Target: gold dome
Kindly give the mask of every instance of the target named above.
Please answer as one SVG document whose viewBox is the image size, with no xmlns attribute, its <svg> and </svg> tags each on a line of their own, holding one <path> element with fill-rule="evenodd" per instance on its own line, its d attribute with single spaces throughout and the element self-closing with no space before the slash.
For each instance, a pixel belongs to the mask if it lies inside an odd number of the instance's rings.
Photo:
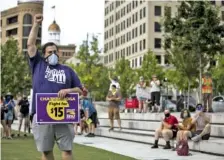
<svg viewBox="0 0 224 160">
<path fill-rule="evenodd" d="M 60 32 L 60 28 L 58 24 L 57 24 L 55 20 L 54 20 L 52 24 L 49 26 L 48 31 L 52 31 L 55 32 L 53 31 Z"/>
</svg>

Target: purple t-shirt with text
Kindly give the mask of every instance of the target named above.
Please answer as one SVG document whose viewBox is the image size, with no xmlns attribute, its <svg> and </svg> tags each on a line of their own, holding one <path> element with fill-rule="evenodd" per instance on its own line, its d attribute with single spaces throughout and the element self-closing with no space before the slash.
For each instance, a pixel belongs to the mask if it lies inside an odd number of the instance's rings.
<svg viewBox="0 0 224 160">
<path fill-rule="evenodd" d="M 72 69 L 67 66 L 59 64 L 58 64 L 54 66 L 50 66 L 41 55 L 40 55 L 38 51 L 37 53 L 34 57 L 30 58 L 30 64 L 32 75 L 33 98 L 32 105 L 32 114 L 36 113 L 36 93 L 58 93 L 61 89 L 65 89 L 77 87 L 82 88 L 81 82 L 76 74 Z"/>
</svg>

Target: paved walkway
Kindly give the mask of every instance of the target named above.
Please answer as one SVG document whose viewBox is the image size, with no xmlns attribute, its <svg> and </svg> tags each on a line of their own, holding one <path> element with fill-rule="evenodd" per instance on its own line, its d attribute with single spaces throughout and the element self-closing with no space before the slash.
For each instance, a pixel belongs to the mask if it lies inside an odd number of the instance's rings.
<svg viewBox="0 0 224 160">
<path fill-rule="evenodd" d="M 89 138 L 82 136 L 76 136 L 74 140 L 74 143 L 76 143 L 106 150 L 108 151 L 135 158 L 138 160 L 224 160 L 224 157 L 216 156 L 194 152 L 189 152 L 193 155 L 192 156 L 184 157 L 177 156 L 176 151 L 164 150 L 162 148 L 158 149 L 154 149 L 152 150 L 149 145 L 138 143 L 112 139 L 100 137 Z M 12 127 L 13 129 L 17 130 L 18 128 L 18 121 L 15 121 Z M 23 131 L 23 126 L 22 129 Z"/>
</svg>

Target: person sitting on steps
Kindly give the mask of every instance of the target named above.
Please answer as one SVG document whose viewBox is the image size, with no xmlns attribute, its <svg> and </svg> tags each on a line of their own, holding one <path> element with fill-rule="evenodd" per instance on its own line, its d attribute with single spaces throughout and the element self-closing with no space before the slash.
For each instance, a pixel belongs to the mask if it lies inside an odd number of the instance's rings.
<svg viewBox="0 0 224 160">
<path fill-rule="evenodd" d="M 200 104 L 199 103 L 196 107 L 196 114 L 193 119 L 192 124 L 195 124 L 196 126 L 196 131 L 192 133 L 192 139 L 191 137 L 192 141 L 193 141 L 197 142 L 201 140 L 208 140 L 210 137 L 211 127 L 210 122 L 210 118 L 206 116 L 207 115 L 203 112 L 204 110 L 203 106 Z"/>
<path fill-rule="evenodd" d="M 196 128 L 195 124 L 192 124 L 192 120 L 193 120 L 190 113 L 188 109 L 183 109 L 181 112 L 180 116 L 183 120 L 182 124 L 176 124 L 176 127 L 177 125 L 179 131 L 177 133 L 177 137 L 176 139 L 177 143 L 181 140 L 183 139 L 186 140 L 191 137 L 192 137 L 192 133 L 194 133 L 196 129 Z"/>
<path fill-rule="evenodd" d="M 170 140 L 171 139 L 175 137 L 176 137 L 177 131 L 176 124 L 178 124 L 178 121 L 176 117 L 171 115 L 169 110 L 166 110 L 164 111 L 165 117 L 162 122 L 161 125 L 162 126 L 158 129 L 156 129 L 155 134 L 155 142 L 153 146 L 150 148 L 158 148 L 158 145 L 159 137 L 162 136 L 166 142 L 166 144 L 164 148 L 165 149 L 171 149 Z"/>
</svg>

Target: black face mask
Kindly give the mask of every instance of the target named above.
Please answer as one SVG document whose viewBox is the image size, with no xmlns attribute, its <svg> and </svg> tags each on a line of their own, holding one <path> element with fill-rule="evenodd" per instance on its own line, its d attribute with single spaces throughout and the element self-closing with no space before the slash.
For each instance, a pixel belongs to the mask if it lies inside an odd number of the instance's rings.
<svg viewBox="0 0 224 160">
<path fill-rule="evenodd" d="M 164 117 L 168 118 L 170 115 L 170 113 L 168 113 L 164 115 L 166 116 Z"/>
</svg>

